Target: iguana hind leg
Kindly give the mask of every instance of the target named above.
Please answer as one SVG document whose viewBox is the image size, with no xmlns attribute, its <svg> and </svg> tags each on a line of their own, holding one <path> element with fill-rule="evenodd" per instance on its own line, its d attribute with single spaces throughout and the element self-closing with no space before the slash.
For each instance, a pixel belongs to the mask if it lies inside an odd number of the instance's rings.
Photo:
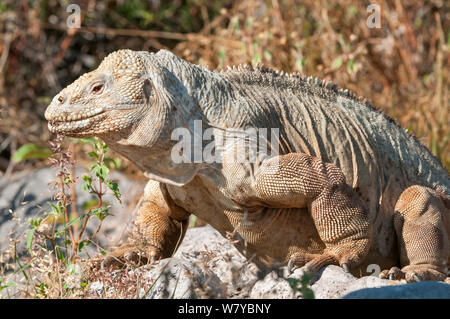
<svg viewBox="0 0 450 319">
<path fill-rule="evenodd" d="M 324 265 L 324 263 L 337 263 L 347 270 L 360 264 L 369 251 L 369 239 L 370 227 L 367 215 L 358 196 L 345 182 L 344 176 L 339 168 L 332 164 L 324 162 L 319 158 L 300 153 L 291 153 L 269 159 L 262 163 L 255 175 L 253 186 L 259 200 L 265 201 L 269 205 L 283 207 L 308 207 L 319 235 L 326 247 L 322 256 L 318 256 L 316 260 L 307 261 L 309 265 Z M 297 260 L 303 260 L 297 256 L 290 259 L 302 266 Z"/>
<path fill-rule="evenodd" d="M 150 180 L 146 185 L 132 235 L 133 242 L 120 247 L 110 253 L 102 262 L 102 267 L 110 267 L 119 268 L 127 264 L 131 264 L 135 266 L 141 265 L 162 258 L 170 257 L 178 247 L 186 232 L 189 214 L 183 209 L 175 204 L 170 197 L 164 185 L 158 182 Z"/>
<path fill-rule="evenodd" d="M 449 258 L 449 251 L 450 201 L 446 196 L 426 187 L 416 185 L 408 188 L 400 195 L 395 207 L 394 224 L 398 239 L 401 269 L 395 267 L 388 271 L 384 271 L 380 276 L 395 279 L 405 278 L 409 282 L 427 280 L 444 280 L 447 276 L 447 270 Z"/>
</svg>

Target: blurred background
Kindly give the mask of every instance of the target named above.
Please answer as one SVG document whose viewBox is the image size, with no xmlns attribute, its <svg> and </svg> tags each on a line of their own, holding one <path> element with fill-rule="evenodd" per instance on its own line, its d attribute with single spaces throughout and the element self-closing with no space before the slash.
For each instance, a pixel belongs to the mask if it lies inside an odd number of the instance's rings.
<svg viewBox="0 0 450 319">
<path fill-rule="evenodd" d="M 446 167 L 450 168 L 449 138 L 450 10 L 450 1 L 436 0 L 319 1 L 315 0 L 250 0 L 234 1 L 226 0 L 122 1 L 91 0 L 83 1 L 25 1 L 1 0 L 0 5 L 0 176 L 24 169 L 48 165 L 45 160 L 36 158 L 25 161 L 12 161 L 12 157 L 20 147 L 29 143 L 46 148 L 51 137 L 43 112 L 53 96 L 83 73 L 94 69 L 109 52 L 124 48 L 153 51 L 168 49 L 189 61 L 217 69 L 233 64 L 262 62 L 269 66 L 289 72 L 295 71 L 333 81 L 337 84 L 371 100 L 375 105 L 416 135 Z M 66 22 L 71 13 L 66 10 L 70 4 L 78 4 L 81 10 L 81 28 L 69 29 Z M 380 28 L 368 28 L 367 20 L 371 13 L 366 10 L 372 1 L 381 7 Z M 124 161 L 121 169 L 133 175 L 138 174 L 131 164 Z M 81 151 L 78 160 L 84 160 Z"/>
</svg>

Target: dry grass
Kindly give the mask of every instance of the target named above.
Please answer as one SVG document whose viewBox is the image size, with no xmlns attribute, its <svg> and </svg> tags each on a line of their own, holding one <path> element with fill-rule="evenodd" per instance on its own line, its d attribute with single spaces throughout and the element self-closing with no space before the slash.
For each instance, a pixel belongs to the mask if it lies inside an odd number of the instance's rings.
<svg viewBox="0 0 450 319">
<path fill-rule="evenodd" d="M 109 3 L 106 10 L 106 1 L 81 1 L 84 18 L 81 29 L 67 32 L 64 22 L 68 14 L 56 1 L 6 1 L 0 8 L 0 135 L 0 173 L 22 168 L 24 164 L 14 165 L 8 159 L 20 145 L 31 142 L 43 145 L 51 138 L 42 113 L 53 95 L 84 72 L 94 68 L 107 53 L 122 48 L 153 51 L 163 48 L 169 49 L 187 60 L 209 66 L 213 69 L 233 64 L 262 62 L 277 69 L 296 71 L 334 81 L 339 85 L 369 99 L 377 106 L 410 130 L 449 168 L 450 164 L 449 129 L 450 11 L 444 0 L 420 1 L 380 0 L 376 2 L 381 6 L 381 28 L 368 29 L 366 22 L 369 13 L 365 10 L 370 1 L 320 1 L 270 0 L 224 1 L 189 0 L 163 4 L 157 1 L 142 4 L 138 1 Z"/>
</svg>

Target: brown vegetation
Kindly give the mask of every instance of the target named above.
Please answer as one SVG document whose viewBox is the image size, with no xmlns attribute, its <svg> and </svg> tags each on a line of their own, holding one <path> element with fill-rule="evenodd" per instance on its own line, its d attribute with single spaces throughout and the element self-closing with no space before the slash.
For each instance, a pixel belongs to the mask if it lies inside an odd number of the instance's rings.
<svg viewBox="0 0 450 319">
<path fill-rule="evenodd" d="M 186 0 L 164 1 L 94 1 L 72 1 L 81 5 L 83 22 L 80 29 L 67 29 L 66 20 L 69 15 L 59 1 L 17 1 L 5 0 L 0 6 L 0 174 L 21 168 L 25 165 L 44 163 L 37 161 L 25 164 L 15 164 L 9 159 L 20 145 L 31 142 L 44 146 L 51 137 L 42 114 L 53 95 L 84 72 L 94 69 L 106 54 L 112 51 L 123 48 L 154 51 L 165 48 L 190 61 L 202 64 L 214 69 L 233 64 L 262 62 L 274 68 L 290 72 L 295 71 L 334 81 L 339 87 L 347 88 L 368 99 L 412 132 L 449 168 L 450 164 L 449 138 L 450 11 L 444 0 L 424 1 L 378 0 L 381 10 L 381 28 L 368 28 L 366 21 L 371 13 L 366 10 L 371 1 L 261 0 L 231 1 Z"/>
</svg>

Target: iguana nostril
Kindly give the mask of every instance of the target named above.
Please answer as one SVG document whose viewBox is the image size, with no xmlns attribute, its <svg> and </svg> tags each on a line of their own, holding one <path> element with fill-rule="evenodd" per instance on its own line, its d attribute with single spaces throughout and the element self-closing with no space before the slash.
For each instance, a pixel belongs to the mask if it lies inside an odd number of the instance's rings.
<svg viewBox="0 0 450 319">
<path fill-rule="evenodd" d="M 65 101 L 65 100 L 63 96 L 59 96 L 58 99 L 59 102 L 62 103 Z"/>
</svg>

